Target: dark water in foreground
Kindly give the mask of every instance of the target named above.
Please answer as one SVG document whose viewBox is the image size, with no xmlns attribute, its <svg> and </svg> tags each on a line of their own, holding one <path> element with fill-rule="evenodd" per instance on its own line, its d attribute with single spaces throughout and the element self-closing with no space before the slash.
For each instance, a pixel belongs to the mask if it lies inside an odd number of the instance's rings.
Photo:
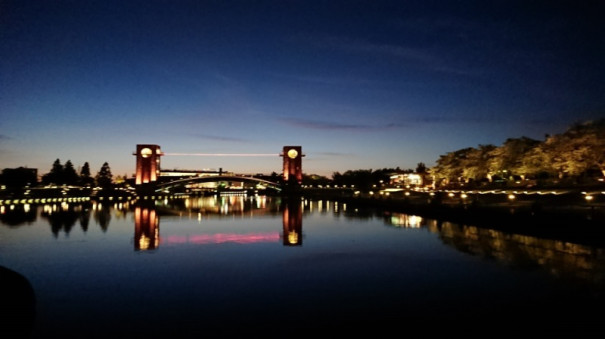
<svg viewBox="0 0 605 339">
<path fill-rule="evenodd" d="M 71 204 L 2 206 L 0 212 L 0 265 L 19 273 L 31 283 L 36 299 L 32 337 L 104 337 L 139 338 L 162 337 L 284 337 L 304 335 L 371 333 L 381 337 L 389 333 L 410 334 L 410 330 L 445 334 L 558 333 L 567 330 L 577 333 L 599 333 L 604 329 L 603 298 L 605 283 L 605 249 L 502 232 L 427 219 L 411 215 L 354 210 L 345 205 L 327 201 L 288 201 L 273 197 L 232 197 L 155 201 L 142 205 L 132 203 L 98 204 Z M 10 296 L 9 286 L 3 285 L 2 297 Z"/>
</svg>

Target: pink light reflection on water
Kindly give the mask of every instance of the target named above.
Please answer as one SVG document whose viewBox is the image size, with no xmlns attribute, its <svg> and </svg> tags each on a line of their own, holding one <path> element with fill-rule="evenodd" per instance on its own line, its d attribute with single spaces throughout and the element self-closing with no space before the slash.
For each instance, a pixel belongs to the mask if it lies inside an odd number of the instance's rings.
<svg viewBox="0 0 605 339">
<path fill-rule="evenodd" d="M 280 236 L 279 232 L 270 232 L 268 233 L 252 233 L 246 234 L 228 233 L 204 234 L 185 236 L 179 236 L 173 235 L 162 239 L 162 244 L 218 244 L 231 242 L 234 243 L 245 244 L 261 242 L 276 242 L 280 240 Z"/>
</svg>

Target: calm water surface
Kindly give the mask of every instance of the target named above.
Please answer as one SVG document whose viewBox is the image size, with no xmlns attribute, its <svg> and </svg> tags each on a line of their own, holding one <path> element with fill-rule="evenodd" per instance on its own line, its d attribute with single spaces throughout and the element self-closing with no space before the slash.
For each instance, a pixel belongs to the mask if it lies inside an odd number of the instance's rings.
<svg viewBox="0 0 605 339">
<path fill-rule="evenodd" d="M 0 266 L 16 271 L 31 283 L 36 299 L 32 337 L 146 337 L 280 337 L 302 334 L 354 333 L 367 330 L 377 335 L 419 329 L 449 333 L 478 330 L 488 333 L 519 330 L 541 332 L 566 330 L 598 333 L 604 329 L 602 311 L 605 280 L 605 250 L 566 242 L 529 237 L 402 214 L 356 210 L 332 201 L 288 200 L 276 197 L 248 197 L 230 196 L 103 204 L 98 203 L 2 206 L 0 212 Z M 3 285 L 3 297 L 10 295 L 10 287 Z"/>
</svg>

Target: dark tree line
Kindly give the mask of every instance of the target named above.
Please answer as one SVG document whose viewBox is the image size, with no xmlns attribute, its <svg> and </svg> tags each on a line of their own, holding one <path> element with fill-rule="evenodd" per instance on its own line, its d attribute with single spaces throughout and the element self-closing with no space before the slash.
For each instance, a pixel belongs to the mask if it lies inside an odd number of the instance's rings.
<svg viewBox="0 0 605 339">
<path fill-rule="evenodd" d="M 20 190 L 26 187 L 35 186 L 38 180 L 37 177 L 37 170 L 21 167 L 13 169 L 9 168 L 2 170 L 2 173 L 0 175 L 0 183 L 5 186 L 9 191 L 13 191 Z"/>
<path fill-rule="evenodd" d="M 417 164 L 416 170 L 411 169 L 391 168 L 384 168 L 375 170 L 371 169 L 366 169 L 348 170 L 342 173 L 338 172 L 334 172 L 331 178 L 314 174 L 307 175 L 303 175 L 303 185 L 322 185 L 353 186 L 361 190 L 366 190 L 388 184 L 390 182 L 392 174 L 415 173 L 423 174 L 427 173 L 427 167 L 423 162 Z"/>
<path fill-rule="evenodd" d="M 544 141 L 540 141 L 525 137 L 507 139 L 501 146 L 487 145 L 480 145 L 476 148 L 471 147 L 458 150 L 443 155 L 437 160 L 436 165 L 430 170 L 437 184 L 442 185 L 453 183 L 488 182 L 498 181 L 503 182 L 522 179 L 546 180 L 551 179 L 559 180 L 567 178 L 577 180 L 584 177 L 595 176 L 605 176 L 605 119 L 574 124 L 563 133 L 546 137 Z"/>
<path fill-rule="evenodd" d="M 56 159 L 50 171 L 42 176 L 42 184 L 47 185 L 55 185 L 59 186 L 63 185 L 74 186 L 89 187 L 97 186 L 103 188 L 111 188 L 113 181 L 113 176 L 107 162 L 105 162 L 97 173 L 95 177 L 91 175 L 89 163 L 85 162 L 78 174 L 71 161 L 67 160 L 63 166 L 58 158 Z"/>
<path fill-rule="evenodd" d="M 398 171 L 395 169 L 389 169 L 385 168 L 376 170 L 368 169 L 348 170 L 343 173 L 335 172 L 332 176 L 333 185 L 355 185 L 356 188 L 363 189 L 369 189 L 374 185 L 378 185 L 389 182 L 391 173 Z"/>
</svg>

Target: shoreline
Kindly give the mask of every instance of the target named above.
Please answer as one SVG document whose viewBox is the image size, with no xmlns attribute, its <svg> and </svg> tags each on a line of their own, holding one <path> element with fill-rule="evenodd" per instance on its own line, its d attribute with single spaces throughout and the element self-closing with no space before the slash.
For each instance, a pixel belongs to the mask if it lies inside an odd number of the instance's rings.
<svg viewBox="0 0 605 339">
<path fill-rule="evenodd" d="M 512 233 L 584 244 L 605 247 L 605 192 L 599 192 L 594 199 L 588 200 L 577 190 L 562 194 L 519 194 L 512 200 L 505 194 L 485 194 L 488 192 L 454 193 L 446 191 L 425 192 L 411 191 L 394 193 L 387 195 L 359 195 L 343 190 L 304 190 L 292 195 L 281 195 L 285 200 L 305 198 L 316 200 L 330 200 L 345 204 L 350 208 L 371 209 L 384 213 L 401 213 L 415 215 L 443 222 L 451 222 L 466 226 L 473 226 Z M 40 204 L 49 203 L 98 201 L 103 203 L 122 202 L 151 201 L 160 199 L 164 196 L 140 197 L 126 194 L 122 191 L 114 191 L 115 197 L 103 194 L 96 196 L 84 194 L 79 196 L 29 197 L 0 199 L 0 205 L 5 206 L 13 204 Z"/>
<path fill-rule="evenodd" d="M 379 197 L 335 195 L 331 196 L 312 194 L 303 194 L 306 198 L 332 200 L 347 204 L 347 208 L 367 208 L 377 210 L 384 213 L 398 213 L 411 214 L 443 222 L 452 222 L 462 225 L 493 229 L 506 232 L 605 247 L 605 206 L 602 202 L 588 203 L 570 201 L 570 196 L 543 196 L 520 199 L 513 201 L 506 201 L 506 197 L 487 197 L 483 199 L 474 197 L 466 199 L 451 198 L 445 194 L 431 196 L 427 193 L 417 193 L 413 195 L 400 197 Z"/>
</svg>

